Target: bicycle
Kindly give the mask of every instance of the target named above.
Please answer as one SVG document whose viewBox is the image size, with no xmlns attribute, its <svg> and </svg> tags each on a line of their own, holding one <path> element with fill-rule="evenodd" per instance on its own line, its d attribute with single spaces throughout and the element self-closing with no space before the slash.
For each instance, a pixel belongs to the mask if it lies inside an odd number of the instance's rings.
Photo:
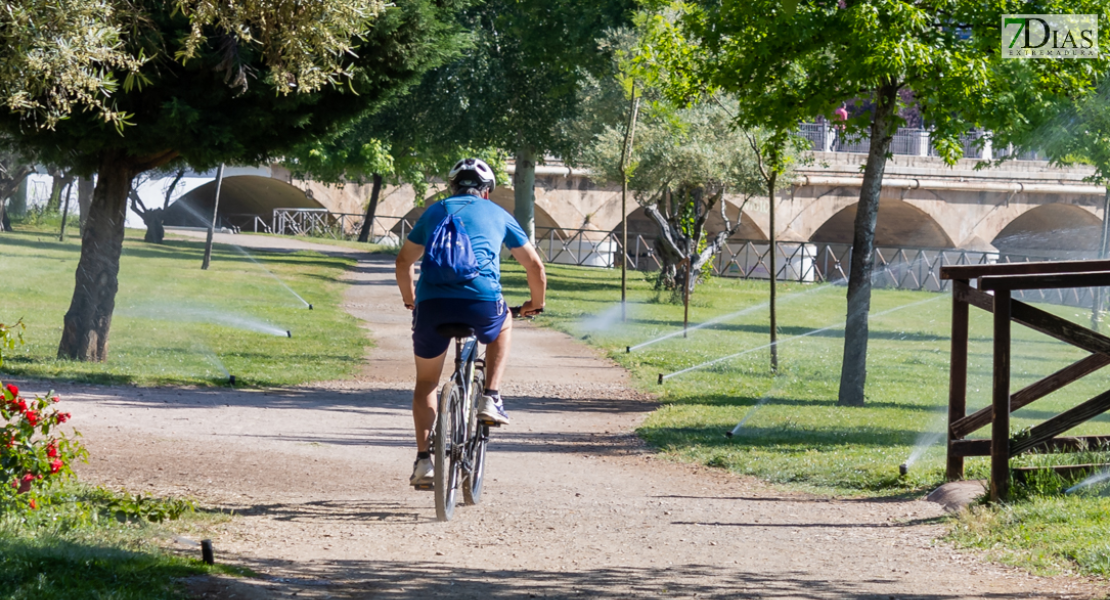
<svg viewBox="0 0 1110 600">
<path fill-rule="evenodd" d="M 434 491 L 437 520 L 448 521 L 452 518 L 460 489 L 466 504 L 473 505 L 480 501 L 483 488 L 486 456 L 490 425 L 479 422 L 477 418 L 478 404 L 485 386 L 485 360 L 478 356 L 478 343 L 472 327 L 464 324 L 449 323 L 437 326 L 437 333 L 455 341 L 455 370 L 441 390 L 437 406 L 437 413 L 430 446 L 434 455 L 434 474 L 432 487 Z M 510 307 L 513 318 L 520 317 L 521 307 Z M 417 489 L 428 489 L 427 485 Z"/>
</svg>

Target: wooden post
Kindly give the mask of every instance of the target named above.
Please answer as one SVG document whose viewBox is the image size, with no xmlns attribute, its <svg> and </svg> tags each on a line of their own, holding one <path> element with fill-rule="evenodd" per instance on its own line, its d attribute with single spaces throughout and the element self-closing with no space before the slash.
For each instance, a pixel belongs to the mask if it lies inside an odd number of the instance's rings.
<svg viewBox="0 0 1110 600">
<path fill-rule="evenodd" d="M 949 419 L 948 437 L 947 472 L 946 477 L 949 482 L 964 479 L 964 457 L 953 455 L 951 443 L 955 441 L 951 428 L 952 424 L 966 415 L 967 368 L 968 358 L 969 305 L 962 297 L 962 292 L 969 288 L 968 280 L 955 280 L 952 285 L 953 291 L 950 362 Z"/>
<path fill-rule="evenodd" d="M 224 171 L 224 166 L 221 162 L 217 172 L 216 185 L 212 221 L 207 233 L 206 242 L 202 264 L 202 270 L 207 270 L 210 265 L 214 232 L 217 220 L 219 199 Z"/>
<path fill-rule="evenodd" d="M 990 497 L 992 502 L 1004 501 L 1008 498 L 1010 473 L 1009 468 L 1010 449 L 1009 445 L 1010 427 L 1010 345 L 1011 309 L 1011 291 L 1007 289 L 997 289 L 994 296 L 994 336 L 992 404 L 993 410 L 991 446 L 991 468 Z"/>
</svg>

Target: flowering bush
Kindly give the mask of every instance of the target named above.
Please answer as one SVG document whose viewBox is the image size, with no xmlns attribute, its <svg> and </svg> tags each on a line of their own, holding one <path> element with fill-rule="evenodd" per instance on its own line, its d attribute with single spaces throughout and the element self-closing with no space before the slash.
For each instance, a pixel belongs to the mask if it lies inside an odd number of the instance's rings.
<svg viewBox="0 0 1110 600">
<path fill-rule="evenodd" d="M 60 399 L 52 394 L 28 400 L 22 396 L 15 385 L 8 384 L 2 388 L 0 399 L 0 488 L 0 510 L 13 507 L 37 508 L 42 499 L 36 492 L 43 484 L 52 480 L 72 475 L 71 464 L 75 460 L 84 458 L 87 454 L 80 444 L 58 431 L 57 427 L 70 419 L 70 414 L 57 410 L 54 406 Z"/>
<path fill-rule="evenodd" d="M 37 508 L 42 498 L 35 492 L 44 482 L 73 475 L 69 465 L 75 460 L 84 458 L 86 453 L 82 446 L 55 429 L 69 419 L 71 415 L 52 407 L 60 400 L 53 393 L 27 401 L 15 385 L 0 383 L 0 475 L 0 511 L 14 507 Z M 13 326 L 0 325 L 0 366 L 3 362 L 4 348 L 12 349 L 17 339 L 21 343 L 23 323 L 19 321 Z M 12 335 L 13 330 L 17 332 L 18 338 Z"/>
</svg>

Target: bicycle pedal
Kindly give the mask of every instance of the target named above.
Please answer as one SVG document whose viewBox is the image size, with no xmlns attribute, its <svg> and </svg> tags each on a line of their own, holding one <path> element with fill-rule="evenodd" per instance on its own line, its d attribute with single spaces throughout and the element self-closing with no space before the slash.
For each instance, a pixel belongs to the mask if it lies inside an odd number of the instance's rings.
<svg viewBox="0 0 1110 600">
<path fill-rule="evenodd" d="M 501 427 L 501 424 L 495 421 L 489 420 L 483 420 L 478 422 L 484 426 L 497 428 Z"/>
<path fill-rule="evenodd" d="M 418 484 L 413 486 L 414 490 L 421 491 L 434 491 L 434 484 Z"/>
</svg>

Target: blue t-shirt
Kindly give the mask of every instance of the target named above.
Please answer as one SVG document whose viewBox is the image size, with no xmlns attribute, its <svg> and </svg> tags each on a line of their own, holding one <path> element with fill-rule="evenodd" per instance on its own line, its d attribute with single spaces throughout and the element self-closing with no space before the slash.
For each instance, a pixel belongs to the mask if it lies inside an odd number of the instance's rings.
<svg viewBox="0 0 1110 600">
<path fill-rule="evenodd" d="M 423 277 L 418 280 L 416 288 L 416 302 L 437 298 L 452 298 L 495 301 L 501 299 L 500 268 L 500 250 L 502 243 L 511 249 L 526 245 L 528 238 L 513 216 L 493 202 L 476 196 L 465 195 L 451 197 L 434 204 L 425 211 L 414 226 L 407 239 L 422 246 L 427 245 L 435 229 L 449 211 L 461 219 L 469 237 L 479 270 L 479 275 L 468 282 L 441 285 L 426 283 Z"/>
</svg>

